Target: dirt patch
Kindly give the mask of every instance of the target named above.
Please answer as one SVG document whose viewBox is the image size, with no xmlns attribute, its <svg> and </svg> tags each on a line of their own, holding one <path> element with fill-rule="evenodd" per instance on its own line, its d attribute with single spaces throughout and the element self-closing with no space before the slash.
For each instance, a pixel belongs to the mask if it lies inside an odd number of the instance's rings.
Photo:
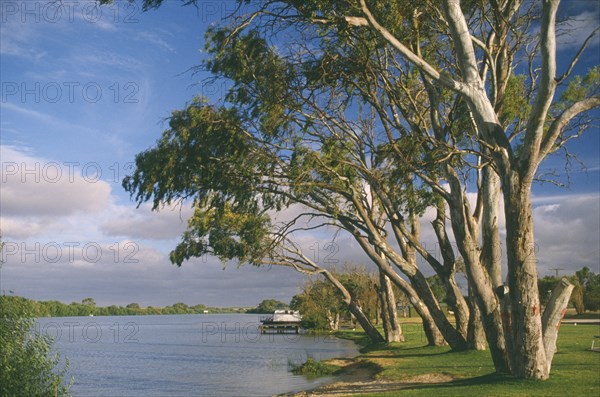
<svg viewBox="0 0 600 397">
<path fill-rule="evenodd" d="M 430 374 L 423 374 L 403 379 L 403 382 L 411 384 L 430 383 L 444 383 L 453 381 L 457 379 L 457 378 L 448 374 L 438 373 L 434 373 Z"/>
</svg>

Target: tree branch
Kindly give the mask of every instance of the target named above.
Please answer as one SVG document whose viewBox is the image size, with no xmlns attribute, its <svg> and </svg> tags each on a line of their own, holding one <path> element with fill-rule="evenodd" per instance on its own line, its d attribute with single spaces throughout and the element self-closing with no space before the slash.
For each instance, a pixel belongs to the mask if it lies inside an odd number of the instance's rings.
<svg viewBox="0 0 600 397">
<path fill-rule="evenodd" d="M 563 130 L 574 117 L 584 112 L 600 106 L 600 94 L 574 103 L 560 114 L 552 123 L 542 143 L 538 163 L 548 154 L 555 150 L 554 145 Z"/>
<path fill-rule="evenodd" d="M 587 47 L 592 38 L 600 31 L 600 27 L 597 27 L 586 39 L 582 45 L 578 52 L 573 59 L 567 70 L 561 77 L 557 79 L 557 84 L 561 83 L 569 76 L 580 57 Z"/>
<path fill-rule="evenodd" d="M 531 182 L 531 178 L 527 177 L 533 175 L 539 162 L 540 147 L 544 131 L 544 124 L 547 118 L 548 111 L 553 100 L 556 87 L 556 40 L 555 23 L 559 0 L 549 0 L 543 2 L 541 29 L 541 46 L 542 64 L 541 77 L 538 87 L 538 93 L 529 118 L 526 129 L 523 146 L 523 152 L 519 159 L 519 171 L 526 181 Z"/>
<path fill-rule="evenodd" d="M 384 27 L 378 23 L 366 4 L 365 0 L 360 0 L 361 9 L 365 15 L 371 27 L 377 31 L 384 39 L 417 67 L 433 79 L 437 81 L 451 90 L 465 94 L 468 94 L 464 84 L 453 79 L 437 71 L 435 68 L 413 52 L 401 42 L 390 32 Z"/>
</svg>

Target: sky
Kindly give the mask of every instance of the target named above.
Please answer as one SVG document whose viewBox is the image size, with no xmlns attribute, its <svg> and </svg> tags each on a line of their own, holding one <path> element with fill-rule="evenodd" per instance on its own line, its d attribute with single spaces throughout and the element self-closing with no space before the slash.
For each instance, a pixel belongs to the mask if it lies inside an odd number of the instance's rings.
<svg viewBox="0 0 600 397">
<path fill-rule="evenodd" d="M 0 184 L 0 233 L 5 244 L 0 271 L 0 291 L 39 300 L 79 301 L 92 296 L 99 305 L 138 303 L 157 307 L 179 302 L 217 306 L 254 306 L 267 297 L 289 302 L 305 278 L 290 269 L 227 265 L 212 257 L 196 258 L 178 268 L 169 262 L 168 255 L 185 229 L 190 208 L 165 208 L 156 214 L 146 204 L 137 208 L 121 186 L 121 179 L 132 171 L 135 154 L 151 147 L 167 125 L 166 120 L 172 110 L 183 108 L 194 96 L 203 95 L 217 101 L 225 93 L 222 83 L 203 83 L 204 75 L 190 70 L 203 60 L 204 33 L 208 26 L 234 11 L 234 1 L 201 1 L 198 8 L 182 7 L 179 1 L 167 0 L 159 10 L 142 12 L 139 3 L 118 2 L 102 8 L 87 0 L 63 1 L 61 8 L 51 1 L 0 1 L 0 158 L 2 177 Z M 600 254 L 599 139 L 597 126 L 570 147 L 586 168 L 575 162 L 570 171 L 568 189 L 546 184 L 533 187 L 533 200 L 540 275 L 570 273 L 586 265 L 599 273 Z M 342 233 L 335 238 L 333 232 L 304 236 L 301 245 L 321 264 L 361 263 L 367 261 L 356 243 Z M 573 9 L 575 33 L 560 38 L 559 70 L 588 33 L 600 24 L 598 1 L 571 1 L 562 7 Z M 597 38 L 575 71 L 582 74 L 588 66 L 600 64 Z M 564 173 L 564 159 L 556 155 L 543 165 L 545 170 Z M 433 232 L 424 227 L 423 239 L 434 243 Z M 433 215 L 426 212 L 424 222 Z"/>
</svg>

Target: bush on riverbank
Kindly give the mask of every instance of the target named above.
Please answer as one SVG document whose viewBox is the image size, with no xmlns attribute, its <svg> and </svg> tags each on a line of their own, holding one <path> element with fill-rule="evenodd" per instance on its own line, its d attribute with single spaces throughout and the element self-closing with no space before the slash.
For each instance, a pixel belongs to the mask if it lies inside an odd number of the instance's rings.
<svg viewBox="0 0 600 397">
<path fill-rule="evenodd" d="M 292 370 L 292 373 L 296 375 L 304 375 L 308 377 L 315 377 L 331 375 L 338 371 L 340 367 L 335 365 L 322 362 L 315 360 L 312 358 L 308 358 L 306 362 L 300 365 L 295 366 Z"/>
<path fill-rule="evenodd" d="M 34 323 L 31 312 L 30 302 L 23 298 L 0 296 L 0 395 L 6 397 L 28 396 L 45 397 L 69 396 L 70 384 L 66 385 L 62 382 L 68 367 L 68 361 L 64 368 L 59 368 L 60 358 L 58 354 L 51 351 L 52 341 L 50 337 L 36 333 L 33 329 Z"/>
</svg>

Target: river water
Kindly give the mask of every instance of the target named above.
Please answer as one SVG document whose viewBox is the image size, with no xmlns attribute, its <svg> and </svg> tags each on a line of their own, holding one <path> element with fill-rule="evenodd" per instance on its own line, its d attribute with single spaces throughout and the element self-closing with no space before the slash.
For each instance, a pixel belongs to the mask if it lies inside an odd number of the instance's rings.
<svg viewBox="0 0 600 397">
<path fill-rule="evenodd" d="M 311 380 L 290 373 L 290 365 L 303 363 L 309 357 L 320 360 L 336 357 L 353 357 L 359 353 L 353 342 L 332 337 L 288 334 L 259 334 L 258 329 L 258 316 L 246 314 L 220 315 L 196 315 L 124 316 L 40 318 L 36 325 L 39 331 L 54 337 L 54 348 L 71 362 L 68 375 L 75 379 L 71 392 L 76 396 L 122 396 L 126 397 L 206 396 L 265 396 L 315 387 L 329 380 L 325 378 Z"/>
</svg>

